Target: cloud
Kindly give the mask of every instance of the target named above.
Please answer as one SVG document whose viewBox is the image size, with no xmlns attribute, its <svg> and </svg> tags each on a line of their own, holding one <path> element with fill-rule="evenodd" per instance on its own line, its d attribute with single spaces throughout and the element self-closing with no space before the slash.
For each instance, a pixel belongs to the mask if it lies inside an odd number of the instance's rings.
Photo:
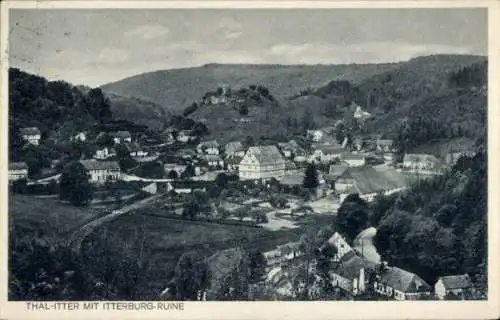
<svg viewBox="0 0 500 320">
<path fill-rule="evenodd" d="M 121 63 L 127 61 L 129 56 L 128 51 L 121 49 L 104 47 L 100 52 L 98 58 L 98 62 L 108 64 L 114 64 Z"/>
<path fill-rule="evenodd" d="M 153 24 L 148 24 L 146 25 L 142 25 L 129 30 L 123 34 L 127 37 L 141 37 L 146 40 L 148 40 L 160 37 L 165 35 L 169 33 L 169 29 L 166 27 L 161 25 Z"/>
</svg>

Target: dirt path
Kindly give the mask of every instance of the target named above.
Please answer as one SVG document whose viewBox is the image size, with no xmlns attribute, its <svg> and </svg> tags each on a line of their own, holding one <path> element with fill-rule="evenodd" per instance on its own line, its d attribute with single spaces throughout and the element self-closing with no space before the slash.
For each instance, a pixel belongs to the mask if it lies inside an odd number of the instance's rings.
<svg viewBox="0 0 500 320">
<path fill-rule="evenodd" d="M 91 233 L 98 227 L 105 223 L 110 221 L 122 215 L 141 208 L 162 197 L 165 194 L 160 194 L 141 200 L 132 204 L 113 211 L 109 214 L 98 218 L 89 222 L 80 228 L 72 234 L 68 242 L 75 251 L 79 252 L 81 245 L 86 237 Z"/>
<path fill-rule="evenodd" d="M 360 254 L 362 253 L 364 258 L 372 262 L 376 263 L 380 263 L 381 259 L 379 254 L 376 248 L 373 243 L 373 238 L 376 234 L 377 230 L 373 226 L 360 232 L 356 237 L 353 243 L 355 248 Z"/>
</svg>

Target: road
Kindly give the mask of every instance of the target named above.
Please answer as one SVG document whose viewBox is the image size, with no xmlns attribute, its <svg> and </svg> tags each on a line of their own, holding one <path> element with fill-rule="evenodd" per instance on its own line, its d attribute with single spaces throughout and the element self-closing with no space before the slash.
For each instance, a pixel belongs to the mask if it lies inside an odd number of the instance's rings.
<svg viewBox="0 0 500 320">
<path fill-rule="evenodd" d="M 376 234 L 376 228 L 370 227 L 360 232 L 356 237 L 353 243 L 356 251 L 363 254 L 363 257 L 368 260 L 375 263 L 380 263 L 380 256 L 376 248 L 373 243 L 373 238 Z"/>
<path fill-rule="evenodd" d="M 122 215 L 143 207 L 165 195 L 163 194 L 159 194 L 154 196 L 141 200 L 132 204 L 113 211 L 111 213 L 91 221 L 86 224 L 72 234 L 69 240 L 70 245 L 75 251 L 79 252 L 81 245 L 86 237 L 91 233 L 98 227 L 105 223 L 117 218 Z"/>
</svg>

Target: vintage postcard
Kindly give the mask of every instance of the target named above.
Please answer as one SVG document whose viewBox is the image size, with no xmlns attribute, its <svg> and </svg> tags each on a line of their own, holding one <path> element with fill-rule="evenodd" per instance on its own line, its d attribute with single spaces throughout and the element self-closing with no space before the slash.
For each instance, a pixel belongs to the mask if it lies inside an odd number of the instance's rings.
<svg viewBox="0 0 500 320">
<path fill-rule="evenodd" d="M 495 32 L 500 13 L 498 1 L 322 2 L 174 1 L 4 1 L 1 8 L 2 199 L 0 319 L 100 318 L 239 319 L 424 319 L 491 319 L 499 317 L 498 204 L 498 142 L 500 49 Z"/>
</svg>

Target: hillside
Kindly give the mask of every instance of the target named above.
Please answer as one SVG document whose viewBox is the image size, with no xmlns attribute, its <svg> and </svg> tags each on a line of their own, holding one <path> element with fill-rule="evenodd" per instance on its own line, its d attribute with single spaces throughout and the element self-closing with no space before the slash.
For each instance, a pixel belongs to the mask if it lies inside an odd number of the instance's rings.
<svg viewBox="0 0 500 320">
<path fill-rule="evenodd" d="M 391 70 L 397 64 L 337 65 L 255 65 L 210 64 L 199 67 L 156 71 L 133 76 L 119 81 L 107 84 L 100 87 L 106 92 L 113 92 L 122 96 L 133 96 L 145 99 L 159 104 L 167 109 L 171 109 L 179 112 L 195 101 L 199 100 L 206 93 L 224 84 L 234 87 L 247 87 L 252 84 L 260 84 L 269 88 L 275 95 L 278 100 L 295 94 L 308 87 L 316 87 L 321 86 L 334 79 L 343 79 L 357 83 L 373 75 Z"/>
<path fill-rule="evenodd" d="M 461 105 L 444 109 L 450 111 L 468 111 L 484 104 L 481 97 L 459 84 L 469 81 L 463 76 L 457 80 L 450 79 L 454 74 L 472 65 L 480 65 L 486 61 L 486 57 L 462 55 L 433 55 L 393 64 L 367 65 L 309 66 L 227 65 L 212 64 L 194 68 L 159 71 L 136 76 L 102 86 L 105 92 L 115 92 L 123 95 L 130 94 L 159 104 L 175 113 L 181 114 L 195 102 L 199 107 L 189 109 L 188 116 L 194 120 L 204 122 L 210 132 L 209 137 L 222 140 L 243 139 L 249 135 L 256 139 L 263 137 L 285 138 L 302 131 L 306 127 L 330 126 L 338 120 L 351 117 L 354 110 L 350 103 L 355 102 L 375 116 L 366 122 L 360 133 L 382 133 L 394 137 L 398 132 L 397 122 L 425 109 L 431 116 L 438 105 L 445 104 L 447 99 Z M 273 103 L 266 101 L 255 103 L 245 100 L 249 115 L 241 116 L 235 103 L 208 105 L 202 106 L 205 96 L 225 84 L 236 90 L 254 85 L 263 85 L 275 99 Z M 486 80 L 480 76 L 473 79 L 476 84 Z M 477 112 L 473 120 L 477 123 Z M 464 102 L 473 106 L 463 106 Z"/>
</svg>

